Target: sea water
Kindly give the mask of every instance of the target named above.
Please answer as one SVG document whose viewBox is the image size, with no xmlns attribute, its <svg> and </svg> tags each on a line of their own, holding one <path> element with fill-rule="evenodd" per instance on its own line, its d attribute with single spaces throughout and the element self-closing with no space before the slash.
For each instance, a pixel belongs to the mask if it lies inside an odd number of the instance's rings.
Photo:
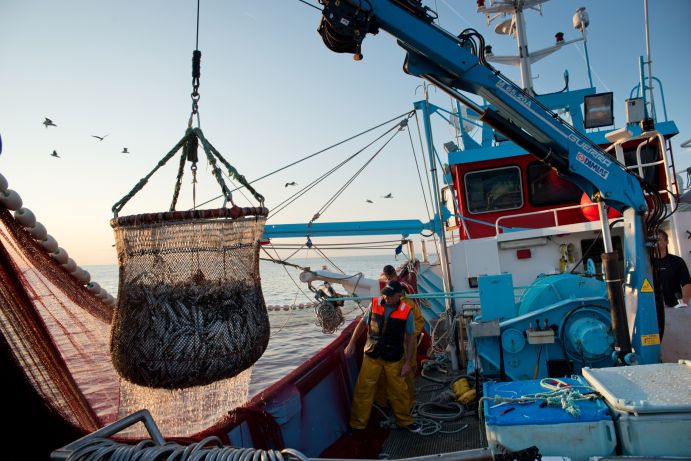
<svg viewBox="0 0 691 461">
<path fill-rule="evenodd" d="M 315 323 L 316 316 L 313 308 L 284 311 L 269 311 L 271 334 L 267 350 L 253 367 L 249 390 L 250 398 L 290 372 L 336 338 L 340 331 L 361 313 L 361 307 L 352 302 L 346 302 L 342 309 L 346 322 L 332 334 L 325 334 Z M 299 269 L 261 260 L 260 265 L 261 284 L 266 305 L 306 304 L 314 301 L 314 294 L 310 292 L 306 284 L 299 281 Z M 343 272 L 349 276 L 361 272 L 365 278 L 378 279 L 385 264 L 390 264 L 396 267 L 404 261 L 400 258 L 397 262 L 393 256 L 383 255 L 355 256 L 329 257 L 329 261 L 322 259 L 303 259 L 290 262 L 298 265 L 315 269 L 326 269 L 332 272 Z M 113 265 L 83 266 L 91 275 L 92 280 L 96 281 L 113 296 L 117 296 L 118 286 L 118 265 Z M 337 293 L 345 293 L 344 289 L 339 285 L 333 285 Z M 365 302 L 361 306 L 366 308 L 369 303 Z M 321 282 L 316 282 L 312 285 L 319 286 Z"/>
</svg>

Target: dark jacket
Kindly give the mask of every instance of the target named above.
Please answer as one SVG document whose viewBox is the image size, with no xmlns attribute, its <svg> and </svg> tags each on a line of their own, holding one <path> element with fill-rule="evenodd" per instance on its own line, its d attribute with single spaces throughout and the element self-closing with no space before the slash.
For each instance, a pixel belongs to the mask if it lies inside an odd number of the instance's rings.
<svg viewBox="0 0 691 461">
<path fill-rule="evenodd" d="M 396 309 L 392 312 L 388 318 L 385 318 L 385 308 L 378 298 L 372 299 L 372 307 L 368 329 L 368 336 L 364 351 L 369 356 L 373 358 L 381 358 L 386 361 L 395 362 L 401 359 L 404 353 L 405 339 L 407 318 L 411 310 L 409 306 L 401 301 Z"/>
</svg>

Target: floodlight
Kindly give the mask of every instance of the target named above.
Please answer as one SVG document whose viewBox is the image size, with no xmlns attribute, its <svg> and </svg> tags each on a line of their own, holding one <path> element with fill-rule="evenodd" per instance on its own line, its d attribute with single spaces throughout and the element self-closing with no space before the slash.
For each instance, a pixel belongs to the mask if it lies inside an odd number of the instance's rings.
<svg viewBox="0 0 691 461">
<path fill-rule="evenodd" d="M 444 147 L 447 153 L 458 151 L 459 149 L 458 145 L 454 142 L 453 141 L 449 141 L 445 143 L 444 142 Z"/>
<path fill-rule="evenodd" d="M 584 113 L 585 111 L 584 125 L 585 129 L 614 125 L 613 102 L 613 92 L 608 92 L 585 96 L 584 99 Z"/>
</svg>

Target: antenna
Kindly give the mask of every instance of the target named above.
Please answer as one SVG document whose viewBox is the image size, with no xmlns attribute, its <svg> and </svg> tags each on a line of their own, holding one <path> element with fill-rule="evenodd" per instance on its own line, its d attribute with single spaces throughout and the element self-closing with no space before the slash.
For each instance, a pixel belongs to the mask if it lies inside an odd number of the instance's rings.
<svg viewBox="0 0 691 461">
<path fill-rule="evenodd" d="M 582 32 L 582 37 L 571 40 L 564 40 L 564 33 L 558 32 L 555 36 L 557 41 L 553 46 L 529 52 L 524 11 L 530 9 L 541 11 L 542 4 L 550 0 L 493 0 L 489 6 L 485 6 L 485 0 L 478 0 L 478 12 L 485 15 L 489 24 L 503 16 L 511 16 L 503 20 L 495 26 L 494 31 L 502 35 L 513 35 L 518 45 L 518 55 L 496 56 L 491 54 L 491 46 L 486 50 L 486 58 L 488 62 L 511 65 L 516 67 L 520 70 L 522 88 L 534 95 L 532 70 L 531 65 L 544 57 L 561 49 L 565 45 L 585 40 L 585 28 L 590 24 L 585 8 L 580 8 L 574 18 L 574 26 Z M 588 63 L 588 71 L 590 76 L 590 67 Z"/>
<path fill-rule="evenodd" d="M 644 93 L 647 88 L 650 95 L 650 117 L 655 119 L 655 110 L 653 92 L 653 87 L 652 64 L 650 42 L 649 20 L 648 9 L 648 0 L 644 0 L 645 25 L 646 37 L 646 56 L 648 67 L 648 86 L 644 88 Z"/>
<path fill-rule="evenodd" d="M 591 70 L 587 45 L 586 28 L 590 25 L 588 13 L 585 11 L 585 7 L 579 7 L 576 11 L 573 17 L 573 27 L 581 32 L 583 38 L 586 62 L 590 87 L 593 87 L 593 83 L 592 79 Z"/>
<path fill-rule="evenodd" d="M 494 29 L 494 32 L 501 35 L 512 35 L 515 31 L 515 24 L 513 18 L 509 18 L 496 25 Z"/>
</svg>

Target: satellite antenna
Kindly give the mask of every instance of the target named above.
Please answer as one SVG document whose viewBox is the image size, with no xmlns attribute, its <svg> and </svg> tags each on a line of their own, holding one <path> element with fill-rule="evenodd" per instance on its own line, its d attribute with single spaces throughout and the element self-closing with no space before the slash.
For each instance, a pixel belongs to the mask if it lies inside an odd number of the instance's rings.
<svg viewBox="0 0 691 461">
<path fill-rule="evenodd" d="M 515 31 L 515 23 L 513 18 L 509 18 L 495 25 L 494 32 L 501 35 L 512 35 Z"/>
</svg>

